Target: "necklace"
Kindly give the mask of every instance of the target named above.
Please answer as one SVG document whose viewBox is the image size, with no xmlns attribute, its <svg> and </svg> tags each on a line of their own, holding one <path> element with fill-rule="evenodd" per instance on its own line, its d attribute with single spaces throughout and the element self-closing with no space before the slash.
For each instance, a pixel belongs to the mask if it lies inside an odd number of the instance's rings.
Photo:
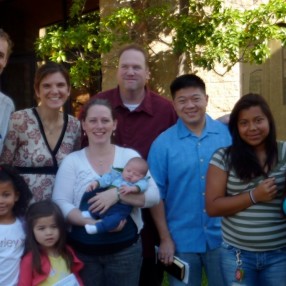
<svg viewBox="0 0 286 286">
<path fill-rule="evenodd" d="M 102 169 L 106 169 L 112 164 L 114 156 L 114 146 L 110 146 L 112 147 L 107 151 L 102 154 L 101 154 L 100 158 L 98 152 L 97 153 L 91 152 L 91 150 L 89 147 L 87 150 L 87 156 L 92 165 L 96 168 L 96 167 L 102 170 Z M 93 155 L 91 154 L 94 153 Z"/>
<path fill-rule="evenodd" d="M 100 167 L 101 167 L 105 166 L 105 164 L 110 162 L 111 158 L 112 156 L 113 158 L 112 154 L 109 154 L 103 159 L 104 158 L 100 159 L 96 159 L 95 157 L 95 163 Z"/>
</svg>

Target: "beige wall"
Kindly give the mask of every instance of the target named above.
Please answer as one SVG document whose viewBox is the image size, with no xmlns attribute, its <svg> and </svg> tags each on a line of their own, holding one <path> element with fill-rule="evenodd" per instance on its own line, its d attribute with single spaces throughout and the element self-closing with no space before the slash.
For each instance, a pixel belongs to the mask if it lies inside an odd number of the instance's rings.
<svg viewBox="0 0 286 286">
<path fill-rule="evenodd" d="M 283 101 L 283 89 L 282 54 L 281 43 L 277 41 L 273 41 L 269 43 L 272 54 L 270 58 L 264 64 L 260 65 L 252 65 L 246 64 L 242 65 L 241 71 L 242 85 L 242 93 L 254 92 L 259 93 L 266 99 L 270 106 L 274 116 L 276 123 L 278 138 L 285 140 L 286 138 L 286 106 Z"/>
<path fill-rule="evenodd" d="M 233 67 L 232 70 L 222 76 L 214 72 L 209 72 L 199 69 L 197 74 L 205 80 L 209 97 L 208 113 L 215 118 L 230 112 L 233 106 L 240 96 L 249 92 L 255 92 L 260 93 L 266 98 L 270 105 L 276 119 L 279 138 L 286 139 L 286 118 L 285 105 L 283 105 L 282 88 L 282 62 L 281 47 L 280 43 L 272 42 L 270 44 L 273 55 L 265 64 L 261 65 L 238 64 Z M 152 41 L 150 52 L 150 68 L 151 72 L 150 87 L 165 96 L 169 97 L 169 86 L 172 80 L 180 73 L 178 65 L 178 59 L 168 53 L 168 49 L 163 45 Z M 116 86 L 116 52 L 119 47 L 115 47 L 110 54 L 103 56 L 103 91 Z M 119 5 L 117 0 L 100 0 L 100 6 L 101 12 L 104 16 L 109 13 Z M 226 0 L 226 3 L 235 7 L 248 8 L 252 5 L 266 2 L 266 0 L 257 1 L 243 0 Z M 124 5 L 128 5 L 129 1 L 119 1 Z M 215 70 L 221 70 L 218 65 Z"/>
<path fill-rule="evenodd" d="M 223 76 L 221 76 L 213 72 L 207 72 L 199 69 L 198 75 L 202 77 L 205 81 L 207 86 L 207 90 L 209 97 L 209 102 L 208 111 L 211 116 L 217 117 L 229 112 L 240 95 L 240 78 L 239 65 L 236 65 L 230 72 Z M 169 86 L 173 79 L 179 74 L 178 59 L 169 53 L 167 47 L 160 43 L 152 42 L 150 45 L 152 49 L 150 49 L 150 66 L 151 76 L 149 84 L 152 89 L 165 96 L 170 97 L 169 90 Z M 119 47 L 114 47 L 111 53 L 103 56 L 103 81 L 102 86 L 104 91 L 105 90 L 116 86 L 116 52 Z M 100 0 L 100 10 L 103 16 L 110 13 L 119 6 L 119 1 L 113 0 Z M 125 6 L 128 1 L 121 1 Z"/>
</svg>

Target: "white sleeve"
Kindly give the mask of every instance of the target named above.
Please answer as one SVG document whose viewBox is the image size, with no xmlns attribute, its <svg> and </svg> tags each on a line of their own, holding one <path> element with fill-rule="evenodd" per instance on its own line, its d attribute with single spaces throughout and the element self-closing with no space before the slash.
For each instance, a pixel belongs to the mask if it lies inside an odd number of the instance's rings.
<svg viewBox="0 0 286 286">
<path fill-rule="evenodd" d="M 70 211 L 77 207 L 73 204 L 74 198 L 74 191 L 73 191 L 75 183 L 76 177 L 76 167 L 77 161 L 76 163 L 75 157 L 73 153 L 71 153 L 63 160 L 58 170 L 55 181 L 52 197 L 53 201 L 58 204 L 66 218 Z"/>
<path fill-rule="evenodd" d="M 153 206 L 159 203 L 160 199 L 160 195 L 159 190 L 154 180 L 150 174 L 150 172 L 148 172 L 147 176 L 150 176 L 150 178 L 148 181 L 148 187 L 145 193 L 144 192 L 145 198 L 144 208 L 152 207 Z"/>
</svg>

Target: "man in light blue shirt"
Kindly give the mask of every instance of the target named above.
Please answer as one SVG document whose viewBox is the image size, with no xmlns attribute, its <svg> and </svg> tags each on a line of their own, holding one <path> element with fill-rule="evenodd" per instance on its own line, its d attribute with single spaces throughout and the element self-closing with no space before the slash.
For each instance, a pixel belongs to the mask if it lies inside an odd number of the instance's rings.
<svg viewBox="0 0 286 286">
<path fill-rule="evenodd" d="M 227 126 L 220 122 L 214 120 L 205 113 L 208 101 L 204 80 L 193 74 L 181 75 L 174 80 L 170 87 L 175 109 L 179 118 L 176 124 L 158 136 L 151 146 L 148 158 L 149 168 L 161 192 L 161 202 L 150 210 L 160 236 L 160 243 L 158 257 L 163 263 L 168 264 L 172 262 L 174 254 L 190 264 L 189 286 L 200 286 L 203 268 L 205 269 L 209 286 L 223 286 L 219 266 L 219 253 L 221 241 L 221 233 L 220 218 L 209 218 L 205 210 L 205 190 L 206 176 L 209 162 L 215 150 L 221 147 L 231 145 L 231 138 Z M 170 276 L 170 286 L 187 285 Z"/>
<path fill-rule="evenodd" d="M 7 96 L 0 91 L 0 154 L 1 154 L 3 146 L 3 142 L 5 138 L 7 132 L 10 115 L 15 109 L 13 101 Z M 10 54 L 12 49 L 12 42 L 8 34 L 2 29 L 0 29 L 0 76 L 3 71 L 7 63 Z"/>
</svg>

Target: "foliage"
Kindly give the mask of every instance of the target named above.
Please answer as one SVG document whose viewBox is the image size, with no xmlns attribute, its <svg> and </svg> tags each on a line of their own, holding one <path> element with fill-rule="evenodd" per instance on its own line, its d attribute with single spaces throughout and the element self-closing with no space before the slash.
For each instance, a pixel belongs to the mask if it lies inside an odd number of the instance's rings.
<svg viewBox="0 0 286 286">
<path fill-rule="evenodd" d="M 72 67 L 71 72 L 72 82 L 75 87 L 85 86 L 89 89 L 94 85 L 94 81 L 101 67 L 101 60 L 100 55 L 109 52 L 113 45 L 134 41 L 149 47 L 154 41 L 163 43 L 170 48 L 170 52 L 178 57 L 183 54 L 187 55 L 190 64 L 209 70 L 215 70 L 217 62 L 223 67 L 226 73 L 236 62 L 262 63 L 271 55 L 268 44 L 271 39 L 279 40 L 286 46 L 286 30 L 284 25 L 286 12 L 286 0 L 271 0 L 266 4 L 262 4 L 253 9 L 241 10 L 225 6 L 223 0 L 204 0 L 164 1 L 164 5 L 157 1 L 133 1 L 131 2 L 137 4 L 119 8 L 109 15 L 101 18 L 97 11 L 83 15 L 85 0 L 73 0 L 68 20 L 64 26 L 56 25 L 48 28 L 46 36 L 37 40 L 36 45 L 36 50 L 40 58 L 48 58 L 54 61 L 70 63 Z"/>
<path fill-rule="evenodd" d="M 46 29 L 46 35 L 42 38 L 38 38 L 35 44 L 36 46 L 36 52 L 41 59 L 47 60 L 47 59 L 58 62 L 63 62 L 70 66 L 70 73 L 73 86 L 77 88 L 85 87 L 91 91 L 96 84 L 98 77 L 98 72 L 101 68 L 101 62 L 100 55 L 98 52 L 103 44 L 98 34 L 100 19 L 98 12 L 93 12 L 86 14 L 82 14 L 82 10 L 84 1 L 80 0 L 74 0 L 70 13 L 70 17 L 65 25 L 55 25 L 51 26 Z M 111 49 L 109 47 L 104 49 Z"/>
</svg>

